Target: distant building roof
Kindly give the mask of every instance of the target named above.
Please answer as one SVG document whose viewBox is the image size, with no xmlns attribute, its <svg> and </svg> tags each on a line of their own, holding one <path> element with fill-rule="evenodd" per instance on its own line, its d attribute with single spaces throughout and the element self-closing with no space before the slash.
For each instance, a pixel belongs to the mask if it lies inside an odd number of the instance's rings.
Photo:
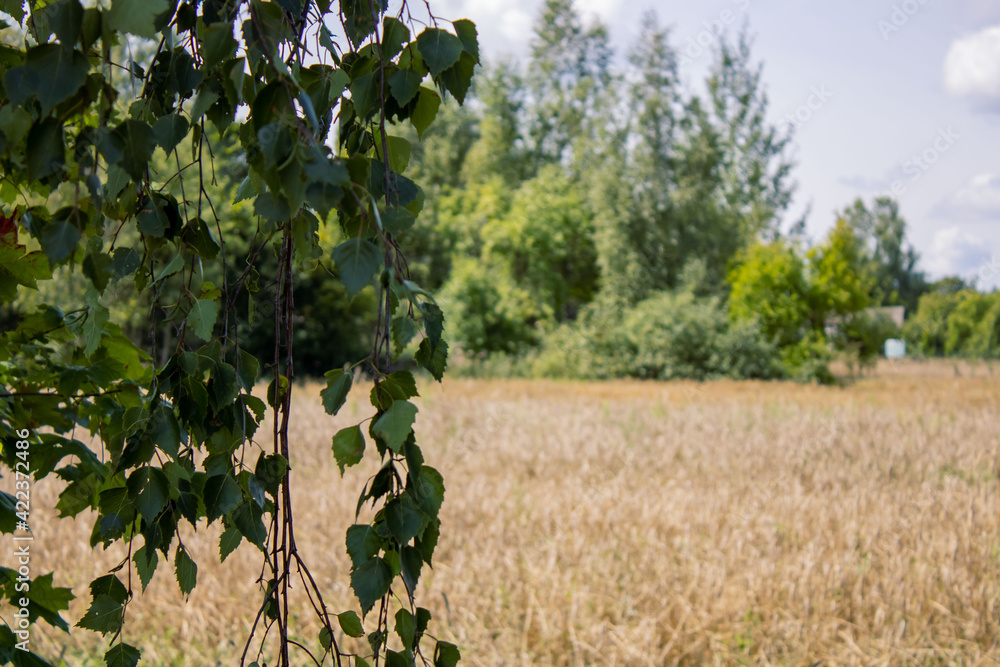
<svg viewBox="0 0 1000 667">
<path fill-rule="evenodd" d="M 893 322 L 897 327 L 902 328 L 905 317 L 905 306 L 888 306 L 886 307 L 870 307 L 859 312 L 864 315 L 870 317 L 883 317 Z M 836 334 L 844 319 L 839 316 L 828 318 L 825 322 L 825 331 L 828 336 Z"/>
<path fill-rule="evenodd" d="M 863 312 L 868 315 L 875 316 L 882 316 L 894 322 L 897 327 L 902 327 L 905 319 L 905 306 L 889 306 L 885 307 L 876 307 L 865 309 Z"/>
</svg>

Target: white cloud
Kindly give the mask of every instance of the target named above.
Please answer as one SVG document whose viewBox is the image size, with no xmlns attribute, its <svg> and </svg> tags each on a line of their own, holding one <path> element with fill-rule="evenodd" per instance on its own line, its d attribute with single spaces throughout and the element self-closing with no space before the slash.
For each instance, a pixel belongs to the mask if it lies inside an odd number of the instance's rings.
<svg viewBox="0 0 1000 667">
<path fill-rule="evenodd" d="M 944 65 L 944 81 L 947 91 L 954 96 L 976 98 L 989 101 L 1000 101 L 1000 26 L 994 26 L 957 40 L 953 42 L 945 58 Z"/>
<path fill-rule="evenodd" d="M 952 221 L 961 220 L 971 222 L 1000 222 L 1000 175 L 992 173 L 984 173 L 974 177 L 962 188 L 946 197 L 933 207 L 932 214 L 937 218 Z"/>
<path fill-rule="evenodd" d="M 529 39 L 533 29 L 534 17 L 527 12 L 518 8 L 510 8 L 503 12 L 500 18 L 500 32 L 508 39 L 515 42 L 521 41 Z"/>
<path fill-rule="evenodd" d="M 1000 221 L 1000 176 L 990 173 L 985 173 L 977 176 L 967 185 L 945 200 L 942 207 L 942 213 L 963 215 L 977 220 Z"/>
<path fill-rule="evenodd" d="M 963 230 L 956 225 L 936 232 L 930 248 L 924 255 L 923 264 L 932 277 L 942 277 L 948 275 L 957 275 L 965 277 L 972 277 L 983 263 L 989 260 L 991 255 L 983 240 Z"/>
<path fill-rule="evenodd" d="M 620 5 L 617 0 L 576 0 L 575 5 L 585 21 L 588 21 L 596 16 L 606 22 L 610 21 L 614 16 Z"/>
</svg>

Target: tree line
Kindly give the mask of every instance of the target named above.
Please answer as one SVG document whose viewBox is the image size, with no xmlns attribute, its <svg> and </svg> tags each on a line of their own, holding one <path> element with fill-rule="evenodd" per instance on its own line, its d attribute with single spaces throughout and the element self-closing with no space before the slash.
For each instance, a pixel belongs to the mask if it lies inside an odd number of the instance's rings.
<svg viewBox="0 0 1000 667">
<path fill-rule="evenodd" d="M 806 237 L 803 220 L 789 221 L 789 205 L 795 190 L 791 127 L 771 122 L 763 68 L 753 55 L 753 41 L 747 30 L 717 39 L 705 79 L 693 88 L 681 80 L 678 52 L 654 12 L 641 16 L 639 38 L 618 58 L 604 24 L 584 21 L 570 0 L 546 0 L 537 19 L 527 59 L 483 62 L 471 87 L 454 90 L 427 131 L 406 130 L 408 170 L 425 193 L 420 218 L 407 221 L 408 262 L 415 281 L 439 296 L 457 372 L 581 378 L 792 378 L 832 380 L 827 366 L 835 358 L 863 364 L 873 362 L 888 337 L 905 337 L 913 354 L 1000 357 L 1000 300 L 955 277 L 931 284 L 922 272 L 896 201 L 883 197 L 844 206 L 826 237 L 813 241 Z M 296 267 L 294 277 L 300 371 L 314 374 L 355 361 L 371 348 L 375 291 L 348 292 L 329 257 L 341 238 L 320 229 L 318 258 Z M 213 137 L 217 174 L 210 187 L 221 192 L 222 215 L 233 235 L 230 249 L 249 257 L 258 211 L 238 193 L 248 171 L 237 137 L 223 133 Z M 243 294 L 235 312 L 249 350 L 272 349 L 273 333 L 251 324 L 267 314 L 273 297 L 265 262 L 259 275 L 260 291 Z M 871 308 L 904 305 L 909 319 L 902 331 Z M 154 335 L 139 317 L 130 335 L 141 340 Z M 120 308 L 142 312 L 123 294 Z"/>
<path fill-rule="evenodd" d="M 1000 355 L 997 296 L 981 294 L 957 278 L 930 284 L 921 270 L 896 201 L 889 198 L 855 201 L 841 210 L 826 237 L 810 243 L 802 221 L 787 221 L 794 190 L 791 129 L 770 122 L 762 65 L 754 59 L 748 31 L 718 38 L 703 86 L 693 91 L 680 80 L 678 54 L 654 12 L 642 16 L 639 37 L 621 60 L 616 58 L 605 26 L 583 21 L 570 0 L 547 0 L 537 21 L 528 60 L 487 63 L 472 92 L 475 104 L 450 107 L 414 151 L 417 179 L 435 196 L 415 230 L 416 264 L 425 283 L 440 291 L 452 338 L 467 358 L 466 372 L 589 378 L 793 377 L 830 380 L 829 362 L 871 363 L 889 337 L 905 335 L 916 354 Z M 872 308 L 904 305 L 911 322 L 902 330 Z M 942 343 L 954 329 L 978 331 L 975 344 Z M 955 342 L 972 336 L 950 335 Z"/>
</svg>

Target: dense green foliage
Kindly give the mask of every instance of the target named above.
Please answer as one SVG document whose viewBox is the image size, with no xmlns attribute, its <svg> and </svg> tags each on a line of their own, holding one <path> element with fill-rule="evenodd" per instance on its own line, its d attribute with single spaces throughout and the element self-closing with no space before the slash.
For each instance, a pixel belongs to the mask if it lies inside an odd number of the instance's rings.
<svg viewBox="0 0 1000 667">
<path fill-rule="evenodd" d="M 245 540 L 262 552 L 260 599 L 239 664 L 293 664 L 289 653 L 302 649 L 314 663 L 411 665 L 424 648 L 436 666 L 454 666 L 460 656 L 454 644 L 424 638 L 431 614 L 416 604 L 416 585 L 437 544 L 445 483 L 424 460 L 414 434 L 417 388 L 413 373 L 397 369 L 404 353 L 439 381 L 448 362 L 442 310 L 410 273 L 402 248 L 427 196 L 405 175 L 415 137 L 429 129 L 445 97 L 464 101 L 479 57 L 476 28 L 469 20 L 415 19 L 405 3 L 388 14 L 385 2 L 313 0 L 118 0 L 85 6 L 77 0 L 0 0 L 7 45 L 0 45 L 0 295 L 7 311 L 0 335 L 0 457 L 17 493 L 0 492 L 0 531 L 31 545 L 31 482 L 55 475 L 61 482 L 60 517 L 96 512 L 90 545 L 121 553 L 121 565 L 90 583 L 91 605 L 77 626 L 109 637 L 106 665 L 135 667 L 142 653 L 129 643 L 128 606 L 159 569 L 171 567 L 185 596 L 197 585 L 198 569 L 183 541 L 190 531 L 219 520 L 224 528 L 219 548 L 222 561 Z M 331 611 L 297 548 L 290 502 L 295 454 L 289 435 L 296 375 L 325 374 L 324 408 L 336 415 L 358 377 L 374 380 L 371 417 L 331 436 L 332 455 L 342 471 L 373 451 L 383 466 L 360 493 L 357 516 L 370 501 L 374 518 L 348 527 L 345 544 L 361 613 Z M 0 627 L 0 664 L 50 664 L 32 652 L 31 624 L 42 621 L 68 633 L 63 617 L 73 594 L 27 556 L 0 569 L 0 588 L 16 622 Z M 311 608 L 323 627 L 318 637 L 302 637 L 290 623 Z M 258 431 L 266 416 L 273 432 Z"/>
<path fill-rule="evenodd" d="M 461 371 L 568 377 L 706 378 L 715 376 L 831 378 L 824 365 L 835 356 L 867 364 L 895 331 L 884 319 L 863 313 L 871 306 L 904 304 L 913 309 L 925 286 L 894 201 L 879 198 L 870 208 L 860 200 L 840 214 L 830 234 L 812 247 L 782 224 L 793 190 L 787 147 L 791 139 L 767 120 L 768 100 L 748 35 L 720 40 L 702 92 L 692 92 L 680 84 L 676 54 L 654 14 L 643 16 L 640 35 L 618 68 L 603 25 L 585 25 L 567 0 L 548 0 L 538 19 L 528 62 L 487 64 L 472 93 L 480 104 L 461 109 L 453 106 L 414 152 L 416 179 L 439 193 L 415 229 L 422 252 L 413 257 L 414 272 L 442 291 L 441 303 L 468 364 L 458 365 Z"/>
<path fill-rule="evenodd" d="M 922 296 L 916 314 L 907 322 L 903 332 L 906 339 L 914 351 L 927 356 L 948 356 L 995 359 L 1000 358 L 1000 291 L 984 294 L 970 288 L 948 289 L 948 285 L 942 285 L 937 289 Z"/>
</svg>

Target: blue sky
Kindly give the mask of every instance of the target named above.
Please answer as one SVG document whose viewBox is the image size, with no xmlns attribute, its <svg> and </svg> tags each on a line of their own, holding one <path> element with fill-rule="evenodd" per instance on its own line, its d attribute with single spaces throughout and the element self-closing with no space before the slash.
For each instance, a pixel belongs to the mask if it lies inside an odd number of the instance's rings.
<svg viewBox="0 0 1000 667">
<path fill-rule="evenodd" d="M 656 11 L 683 59 L 682 78 L 696 90 L 710 58 L 697 47 L 715 40 L 720 26 L 736 32 L 745 18 L 756 37 L 755 56 L 763 62 L 774 123 L 794 122 L 797 195 L 789 219 L 797 219 L 809 207 L 807 226 L 811 237 L 820 238 L 835 220 L 835 213 L 859 196 L 869 199 L 894 189 L 924 268 L 934 278 L 951 273 L 978 279 L 982 288 L 1000 287 L 1000 4 L 992 0 L 845 0 L 836 3 L 783 0 L 710 0 L 703 2 L 634 2 L 627 14 L 615 0 L 575 0 L 584 18 L 600 18 L 610 27 L 614 45 L 620 53 L 638 33 L 639 16 L 650 7 Z M 532 26 L 541 6 L 541 0 L 437 0 L 434 13 L 450 18 L 469 17 L 477 23 L 486 57 L 526 55 Z"/>
</svg>

